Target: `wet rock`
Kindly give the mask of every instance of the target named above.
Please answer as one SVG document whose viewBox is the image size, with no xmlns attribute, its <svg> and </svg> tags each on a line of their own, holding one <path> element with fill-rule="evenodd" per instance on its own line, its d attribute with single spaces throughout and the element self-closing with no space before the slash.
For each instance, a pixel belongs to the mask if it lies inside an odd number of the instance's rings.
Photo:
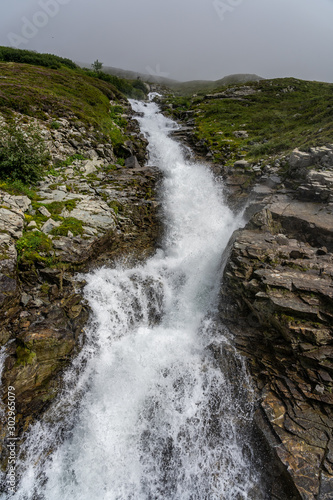
<svg viewBox="0 0 333 500">
<path fill-rule="evenodd" d="M 332 312 L 333 298 L 332 215 L 329 208 L 318 204 L 303 202 L 281 195 L 272 197 L 269 205 L 253 216 L 245 228 L 235 233 L 232 243 L 230 256 L 224 272 L 224 284 L 222 288 L 221 316 L 235 334 L 236 345 L 246 356 L 260 395 L 262 408 L 269 425 L 263 434 L 269 443 L 274 433 L 280 439 L 276 452 L 298 490 L 300 497 L 305 499 L 326 498 L 327 487 L 333 479 L 333 469 L 323 464 L 332 446 L 333 416 L 332 378 L 333 372 L 333 345 Z M 320 250 L 325 245 L 327 253 Z"/>
<path fill-rule="evenodd" d="M 136 157 L 136 156 L 131 155 L 133 156 L 128 157 L 125 161 L 125 166 L 128 168 L 140 168 L 140 165 Z"/>
<path fill-rule="evenodd" d="M 248 161 L 244 160 L 239 160 L 235 162 L 234 165 L 235 168 L 241 168 L 245 169 L 249 167 L 250 165 Z"/>
</svg>

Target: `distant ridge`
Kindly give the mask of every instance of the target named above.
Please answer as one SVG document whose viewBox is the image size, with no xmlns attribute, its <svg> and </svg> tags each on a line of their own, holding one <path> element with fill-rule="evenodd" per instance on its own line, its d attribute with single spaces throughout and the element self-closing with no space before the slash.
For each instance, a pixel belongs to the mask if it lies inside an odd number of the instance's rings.
<svg viewBox="0 0 333 500">
<path fill-rule="evenodd" d="M 139 78 L 144 81 L 150 83 L 158 83 L 162 85 L 169 86 L 180 83 L 176 80 L 170 79 L 165 76 L 159 75 L 157 70 L 151 70 L 151 74 L 147 73 L 148 74 L 144 73 L 107 66 L 103 66 L 102 72 L 109 74 L 122 78 L 132 80 Z M 88 68 L 92 66 L 88 64 L 78 62 L 77 64 L 82 67 Z"/>
<path fill-rule="evenodd" d="M 195 80 L 184 82 L 178 82 L 170 85 L 173 89 L 181 93 L 190 94 L 202 91 L 208 91 L 216 89 L 222 87 L 234 84 L 240 84 L 248 82 L 257 82 L 265 79 L 255 74 L 232 74 L 215 81 L 203 80 Z"/>
<path fill-rule="evenodd" d="M 155 70 L 151 69 L 151 74 L 149 74 L 107 66 L 103 66 L 103 71 L 108 74 L 114 75 L 120 78 L 131 80 L 135 80 L 139 78 L 145 82 L 162 85 L 182 94 L 191 94 L 202 91 L 210 91 L 222 87 L 234 84 L 239 84 L 249 82 L 257 82 L 264 79 L 264 78 L 255 74 L 236 74 L 228 75 L 216 81 L 206 80 L 194 80 L 183 82 L 168 78 L 158 74 L 158 68 Z M 89 68 L 92 66 L 90 64 L 77 62 L 79 66 Z"/>
</svg>

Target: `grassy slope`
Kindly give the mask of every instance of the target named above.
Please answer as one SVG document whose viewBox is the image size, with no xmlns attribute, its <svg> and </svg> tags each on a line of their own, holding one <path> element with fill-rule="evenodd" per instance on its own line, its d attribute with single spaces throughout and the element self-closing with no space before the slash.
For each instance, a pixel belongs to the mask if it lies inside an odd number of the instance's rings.
<svg viewBox="0 0 333 500">
<path fill-rule="evenodd" d="M 252 159 L 267 155 L 275 155 L 288 152 L 296 147 L 306 148 L 310 146 L 333 143 L 333 84 L 304 81 L 291 78 L 283 78 L 247 84 L 257 91 L 255 94 L 243 97 L 242 100 L 226 99 L 206 99 L 203 93 L 193 98 L 169 96 L 168 101 L 173 103 L 172 115 L 181 119 L 184 115 L 184 111 L 194 110 L 196 139 L 200 140 L 204 138 L 214 153 L 214 159 L 218 162 L 223 161 L 229 163 L 242 156 Z M 237 139 L 232 132 L 245 129 L 250 137 L 243 139 Z M 231 92 L 230 87 L 218 88 L 218 92 Z M 241 89 L 243 85 L 235 85 L 233 89 Z"/>
<path fill-rule="evenodd" d="M 108 83 L 90 77 L 68 68 L 54 69 L 24 64 L 10 63 L 0 63 L 0 112 L 7 113 L 13 110 L 31 116 L 43 119 L 48 118 L 46 113 L 55 118 L 60 117 L 67 117 L 73 119 L 74 116 L 86 125 L 98 126 L 107 135 L 113 123 L 109 111 L 110 107 L 109 100 L 114 99 L 119 100 L 122 96 L 118 90 Z"/>
</svg>

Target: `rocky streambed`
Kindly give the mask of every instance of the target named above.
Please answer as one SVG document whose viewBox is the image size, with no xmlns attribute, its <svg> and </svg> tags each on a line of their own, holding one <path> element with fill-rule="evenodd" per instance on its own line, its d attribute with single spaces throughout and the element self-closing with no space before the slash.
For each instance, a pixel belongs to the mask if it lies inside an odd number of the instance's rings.
<svg viewBox="0 0 333 500">
<path fill-rule="evenodd" d="M 258 395 L 256 426 L 275 463 L 281 467 L 290 482 L 290 498 L 326 500 L 332 498 L 333 484 L 332 400 L 333 377 L 332 353 L 333 197 L 333 145 L 304 152 L 297 150 L 289 157 L 251 164 L 244 160 L 237 161 L 233 167 L 212 166 L 217 178 L 223 177 L 229 203 L 235 207 L 247 203 L 245 228 L 236 232 L 229 245 L 221 292 L 220 320 L 234 333 L 235 344 L 246 358 Z M 115 258 L 144 258 L 152 252 L 159 233 L 155 188 L 161 174 L 153 167 L 145 167 L 146 143 L 134 121 L 130 121 L 132 139 L 124 145 L 125 165 L 119 165 L 111 145 L 98 144 L 92 138 L 92 132 L 61 118 L 56 130 L 45 129 L 44 134 L 55 162 L 53 169 L 38 186 L 38 200 L 0 191 L 0 306 L 1 316 L 0 331 L 3 365 L 3 387 L 14 386 L 16 390 L 17 416 L 17 436 L 21 438 L 31 422 L 43 413 L 59 390 L 63 370 L 84 342 L 84 328 L 90 314 L 80 292 L 83 285 L 76 278 L 76 273 L 114 262 Z M 273 498 L 286 498 L 277 485 L 272 490 Z M 73 160 L 66 165 L 56 165 L 69 155 Z M 2 448 L 2 465 L 6 463 L 7 450 Z M 182 140 L 185 134 L 180 130 L 177 134 Z M 2 439 L 6 432 L 3 426 L 0 431 Z M 38 251 L 33 246 L 38 239 Z M 76 156 L 84 153 L 85 159 Z"/>
</svg>

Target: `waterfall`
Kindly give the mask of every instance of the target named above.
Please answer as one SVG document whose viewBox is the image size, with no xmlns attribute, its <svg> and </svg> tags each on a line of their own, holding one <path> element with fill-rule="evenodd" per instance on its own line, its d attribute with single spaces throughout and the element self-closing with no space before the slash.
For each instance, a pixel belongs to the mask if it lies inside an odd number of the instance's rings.
<svg viewBox="0 0 333 500">
<path fill-rule="evenodd" d="M 66 374 L 62 395 L 32 429 L 22 450 L 18 470 L 21 474 L 21 480 L 13 499 L 75 500 L 219 500 L 260 499 L 260 475 L 253 464 L 253 451 L 248 440 L 248 432 L 253 416 L 253 396 L 244 365 L 230 343 L 228 331 L 216 320 L 219 285 L 222 273 L 221 260 L 222 254 L 233 231 L 241 224 L 224 203 L 221 188 L 206 166 L 185 159 L 180 145 L 170 137 L 170 132 L 178 126 L 160 113 L 157 104 L 132 101 L 132 108 L 141 115 L 139 120 L 142 131 L 149 140 L 150 165 L 156 165 L 164 173 L 160 196 L 165 233 L 161 247 L 152 258 L 134 268 L 129 268 L 120 261 L 113 269 L 103 268 L 84 276 L 87 282 L 84 292 L 92 311 L 84 346 Z"/>
</svg>

